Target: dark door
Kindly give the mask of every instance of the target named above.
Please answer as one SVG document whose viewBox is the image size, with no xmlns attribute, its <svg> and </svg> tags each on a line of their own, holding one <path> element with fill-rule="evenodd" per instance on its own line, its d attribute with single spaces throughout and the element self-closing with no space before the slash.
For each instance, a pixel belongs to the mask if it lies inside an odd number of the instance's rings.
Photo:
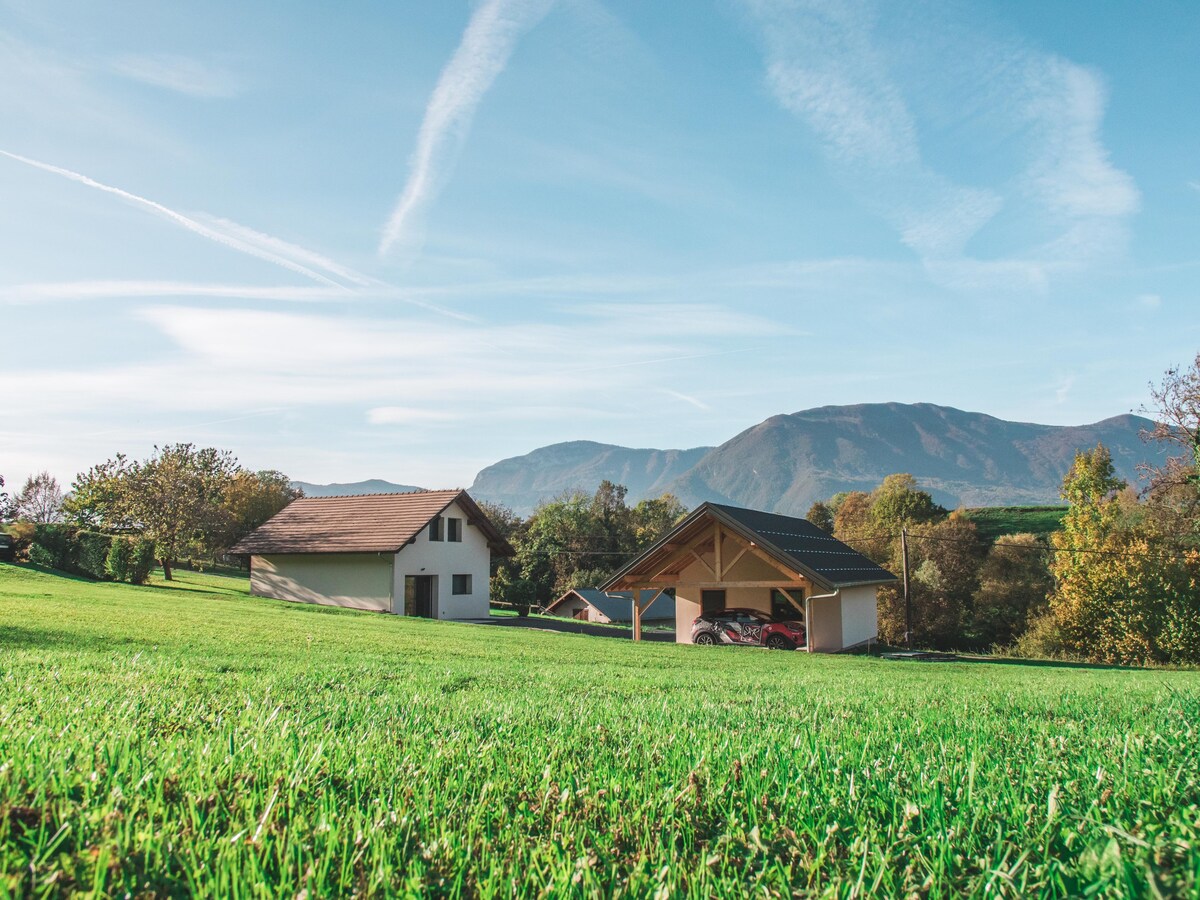
<svg viewBox="0 0 1200 900">
<path fill-rule="evenodd" d="M 434 576 L 405 576 L 405 614 L 411 616 L 429 618 L 433 616 L 434 586 Z"/>
<path fill-rule="evenodd" d="M 705 615 L 719 612 L 725 609 L 726 601 L 726 592 L 723 590 L 701 590 L 701 614 Z"/>
</svg>

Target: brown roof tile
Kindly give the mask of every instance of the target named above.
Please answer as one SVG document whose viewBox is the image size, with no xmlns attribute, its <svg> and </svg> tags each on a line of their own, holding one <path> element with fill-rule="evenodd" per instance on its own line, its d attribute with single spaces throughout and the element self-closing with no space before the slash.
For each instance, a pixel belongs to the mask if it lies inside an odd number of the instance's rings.
<svg viewBox="0 0 1200 900">
<path fill-rule="evenodd" d="M 487 538 L 493 552 L 499 555 L 512 555 L 512 549 L 467 493 L 461 489 L 402 493 L 308 498 L 297 500 L 236 544 L 229 552 L 242 555 L 314 553 L 348 553 L 397 552 L 424 529 L 432 519 L 456 500 L 463 509 L 469 523 L 479 527 Z"/>
</svg>

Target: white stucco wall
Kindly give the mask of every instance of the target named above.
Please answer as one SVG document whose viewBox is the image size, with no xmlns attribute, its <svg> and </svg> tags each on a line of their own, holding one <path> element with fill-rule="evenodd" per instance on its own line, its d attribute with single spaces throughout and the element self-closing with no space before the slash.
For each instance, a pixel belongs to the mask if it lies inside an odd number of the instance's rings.
<svg viewBox="0 0 1200 900">
<path fill-rule="evenodd" d="M 390 611 L 392 607 L 392 556 L 371 554 L 291 554 L 287 555 L 253 556 L 251 562 L 251 593 L 257 596 L 367 610 Z"/>
<path fill-rule="evenodd" d="M 810 616 L 808 637 L 810 649 L 816 652 L 835 652 L 843 648 L 841 601 L 839 596 L 814 599 L 810 602 Z"/>
<path fill-rule="evenodd" d="M 452 504 L 443 514 L 444 518 L 455 517 L 462 519 L 462 542 L 430 541 L 427 528 L 423 529 L 412 544 L 405 546 L 395 557 L 395 612 L 403 613 L 405 576 L 436 575 L 436 593 L 433 606 L 433 617 L 440 619 L 486 618 L 490 612 L 489 600 L 490 550 L 485 537 L 478 528 L 469 524 L 466 515 L 457 504 Z M 452 595 L 453 574 L 470 574 L 473 592 L 469 595 Z M 443 538 L 447 531 L 443 525 Z"/>
<path fill-rule="evenodd" d="M 841 597 L 842 629 L 842 647 L 850 647 L 878 637 L 877 589 L 874 585 L 843 589 Z"/>
</svg>

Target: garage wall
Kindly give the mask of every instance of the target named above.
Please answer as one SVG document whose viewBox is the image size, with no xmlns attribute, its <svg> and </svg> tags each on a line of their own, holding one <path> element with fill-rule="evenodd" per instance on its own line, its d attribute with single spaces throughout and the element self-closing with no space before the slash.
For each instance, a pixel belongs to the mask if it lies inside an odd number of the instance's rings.
<svg viewBox="0 0 1200 900">
<path fill-rule="evenodd" d="M 835 596 L 811 600 L 810 607 L 809 641 L 811 649 L 818 652 L 835 652 L 843 648 L 843 633 L 841 597 Z"/>
<path fill-rule="evenodd" d="M 726 607 L 731 608 L 746 608 L 771 613 L 771 589 L 759 587 L 739 587 L 736 581 L 769 581 L 783 578 L 779 571 L 751 554 L 746 553 L 728 573 L 723 588 L 726 592 Z M 693 620 L 700 615 L 700 590 L 694 584 L 712 582 L 713 573 L 699 562 L 694 562 L 681 572 L 680 581 L 676 595 L 676 643 L 691 643 L 691 628 Z M 724 558 L 732 559 L 741 547 L 732 540 L 727 538 L 723 547 Z M 709 553 L 705 558 L 710 564 L 713 557 Z M 797 619 L 802 617 L 797 611 Z"/>
<path fill-rule="evenodd" d="M 427 528 L 422 530 L 413 543 L 405 546 L 396 557 L 394 594 L 398 601 L 397 612 L 403 613 L 404 576 L 437 575 L 433 617 L 440 619 L 485 618 L 489 616 L 490 549 L 484 536 L 478 528 L 469 524 L 465 512 L 455 503 L 444 512 L 443 517 L 457 517 L 463 520 L 462 542 L 430 541 Z M 468 595 L 452 595 L 452 574 L 471 574 L 472 593 Z"/>
<path fill-rule="evenodd" d="M 392 556 L 371 554 L 291 554 L 267 556 L 253 556 L 251 562 L 251 593 L 257 596 L 358 609 L 390 611 L 392 603 Z"/>
<path fill-rule="evenodd" d="M 865 642 L 869 639 L 874 640 L 878 635 L 878 618 L 876 592 L 877 588 L 873 586 L 846 588 L 842 593 L 841 599 L 842 613 L 842 635 L 843 647 L 848 647 Z"/>
</svg>

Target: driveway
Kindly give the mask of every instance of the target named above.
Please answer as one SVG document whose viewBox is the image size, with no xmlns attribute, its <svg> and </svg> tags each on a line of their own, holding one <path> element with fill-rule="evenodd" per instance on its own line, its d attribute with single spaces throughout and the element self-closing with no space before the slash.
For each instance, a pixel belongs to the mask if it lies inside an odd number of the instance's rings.
<svg viewBox="0 0 1200 900">
<path fill-rule="evenodd" d="M 471 623 L 503 627 L 514 627 L 628 640 L 632 640 L 632 629 L 589 623 L 571 619 L 540 616 L 521 617 L 517 616 L 494 616 L 487 619 L 472 619 Z M 675 631 L 644 630 L 642 634 L 642 641 L 665 642 L 675 642 Z"/>
</svg>

